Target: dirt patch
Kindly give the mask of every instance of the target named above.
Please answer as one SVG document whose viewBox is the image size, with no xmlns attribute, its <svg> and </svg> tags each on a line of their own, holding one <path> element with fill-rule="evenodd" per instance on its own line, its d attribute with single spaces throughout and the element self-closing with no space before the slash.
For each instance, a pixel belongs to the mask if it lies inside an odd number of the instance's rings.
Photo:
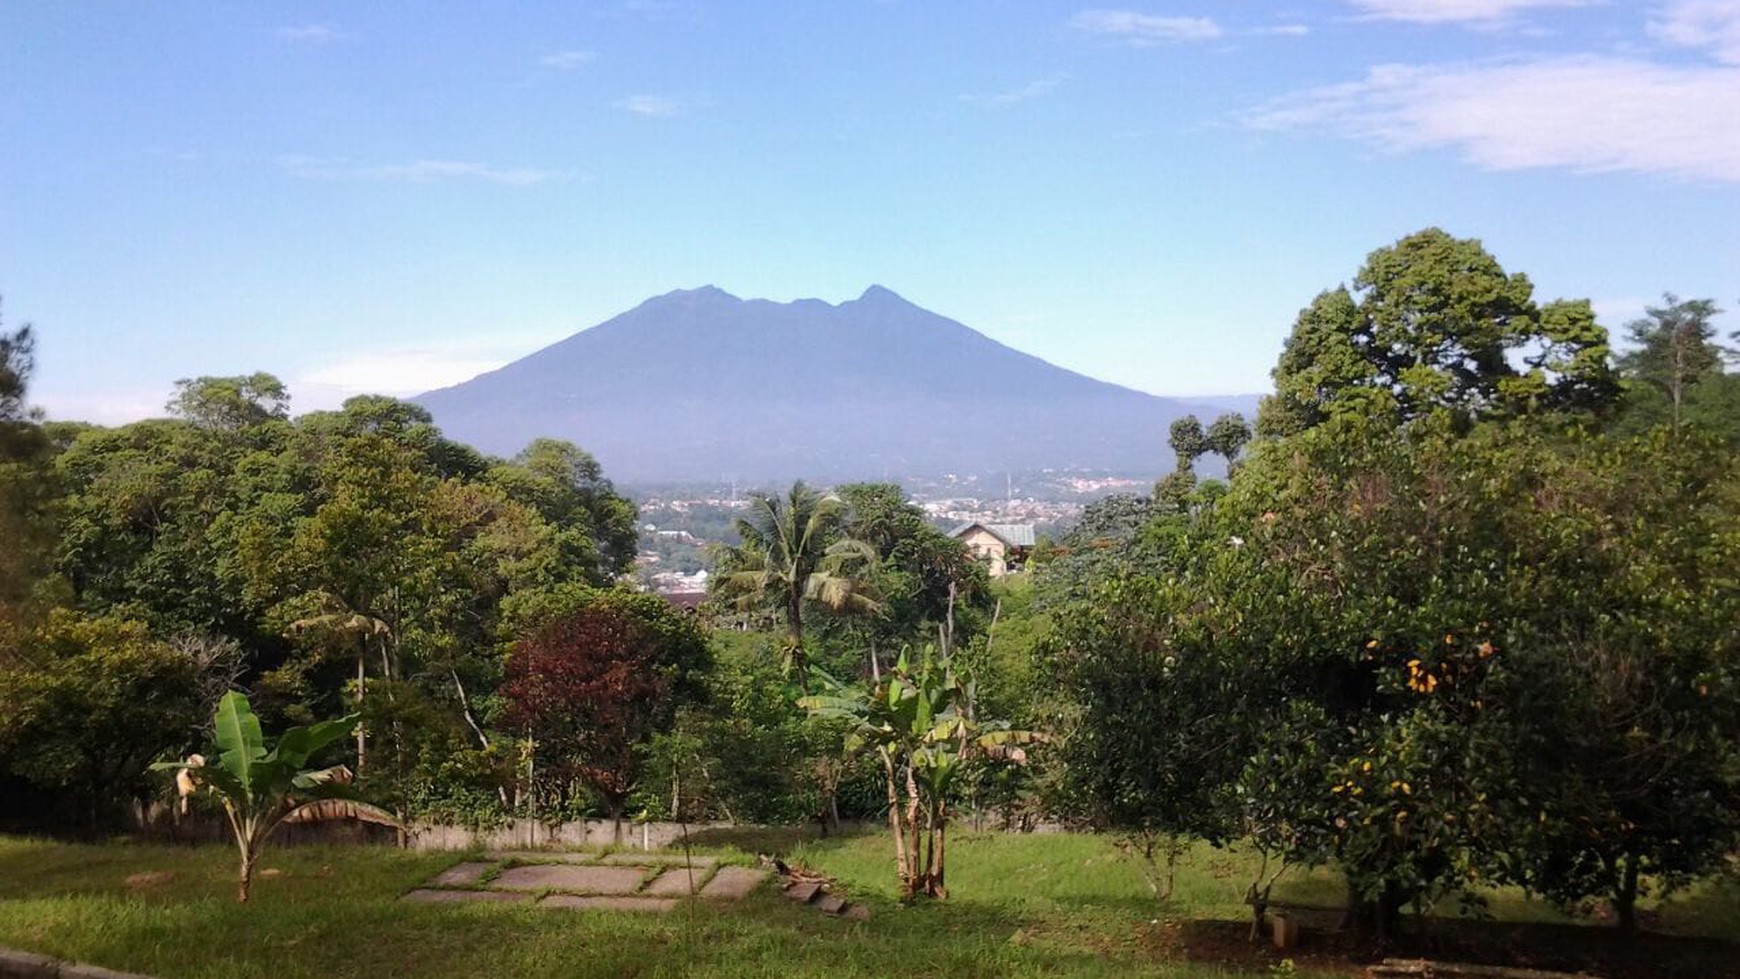
<svg viewBox="0 0 1740 979">
<path fill-rule="evenodd" d="M 171 871 L 152 871 L 132 874 L 125 878 L 124 885 L 129 891 L 137 892 L 150 890 L 160 887 L 173 881 L 176 875 Z"/>
</svg>

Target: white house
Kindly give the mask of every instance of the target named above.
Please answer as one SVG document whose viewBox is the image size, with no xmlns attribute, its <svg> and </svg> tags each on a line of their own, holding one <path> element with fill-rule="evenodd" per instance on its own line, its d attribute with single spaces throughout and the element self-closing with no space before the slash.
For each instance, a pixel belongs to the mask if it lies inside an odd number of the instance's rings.
<svg viewBox="0 0 1740 979">
<path fill-rule="evenodd" d="M 997 577 L 1021 570 L 1035 542 L 1035 533 L 1033 524 L 989 524 L 970 522 L 955 528 L 949 536 L 964 542 L 974 557 L 988 562 L 991 576 Z"/>
</svg>

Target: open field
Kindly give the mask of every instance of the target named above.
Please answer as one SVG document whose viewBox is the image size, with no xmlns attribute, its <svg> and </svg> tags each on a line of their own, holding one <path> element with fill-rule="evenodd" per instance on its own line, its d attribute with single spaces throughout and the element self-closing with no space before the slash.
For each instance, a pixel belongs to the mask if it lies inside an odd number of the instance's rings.
<svg viewBox="0 0 1740 979">
<path fill-rule="evenodd" d="M 823 840 L 747 834 L 709 839 L 707 850 L 741 860 L 757 849 L 773 849 L 838 878 L 852 898 L 872 906 L 874 918 L 858 925 L 791 905 L 769 889 L 740 904 L 685 906 L 664 917 L 507 906 L 434 906 L 399 903 L 398 896 L 461 858 L 461 854 L 412 854 L 388 849 L 311 847 L 269 851 L 251 906 L 233 902 L 233 851 L 220 846 L 72 845 L 0 837 L 0 945 L 176 979 L 513 976 L 1086 976 L 1229 977 L 1269 975 L 1278 955 L 1242 942 L 1246 912 L 1239 899 L 1249 868 L 1247 855 L 1200 849 L 1180 869 L 1177 898 L 1166 908 L 1154 903 L 1137 868 L 1104 837 L 961 835 L 951 855 L 951 900 L 906 909 L 896 903 L 886 839 L 879 835 Z M 1613 974 L 1712 976 L 1732 974 L 1740 948 L 1695 936 L 1731 934 L 1740 915 L 1740 889 L 1727 885 L 1702 887 L 1654 908 L 1655 928 L 1679 937 L 1650 936 L 1612 953 Z M 1474 933 L 1529 956 L 1547 947 L 1605 955 L 1605 930 L 1566 927 L 1557 911 L 1499 892 L 1491 903 L 1497 922 L 1441 924 L 1439 941 L 1454 945 Z M 1332 942 L 1319 939 L 1295 956 L 1305 974 L 1354 975 L 1358 970 Z M 1336 882 L 1321 874 L 1277 887 L 1290 899 L 1329 904 L 1338 896 Z M 132 875 L 165 871 L 171 879 L 128 885 Z"/>
</svg>

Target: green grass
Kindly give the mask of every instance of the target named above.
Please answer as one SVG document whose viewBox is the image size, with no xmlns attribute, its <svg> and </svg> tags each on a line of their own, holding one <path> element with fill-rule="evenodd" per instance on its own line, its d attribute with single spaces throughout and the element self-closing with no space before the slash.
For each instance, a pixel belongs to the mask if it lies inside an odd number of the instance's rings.
<svg viewBox="0 0 1740 979">
<path fill-rule="evenodd" d="M 1249 876 L 1250 856 L 1199 848 L 1180 869 L 1177 899 L 1164 909 L 1153 900 L 1138 868 L 1104 838 L 1081 835 L 960 835 L 951 845 L 950 900 L 910 907 L 897 904 L 888 840 L 882 834 L 799 842 L 780 834 L 715 835 L 708 850 L 736 860 L 763 848 L 838 877 L 852 898 L 873 908 L 872 920 L 856 925 L 791 905 L 769 890 L 732 905 L 688 904 L 664 917 L 498 905 L 450 906 L 399 903 L 397 897 L 466 855 L 416 854 L 378 848 L 290 848 L 268 851 L 249 906 L 234 903 L 234 855 L 228 848 L 116 844 L 81 846 L 0 837 L 0 945 L 174 979 L 406 977 L 771 976 L 1144 976 L 1189 978 L 1263 976 L 1272 955 L 1240 949 L 1242 968 L 1192 960 L 1178 918 L 1245 919 L 1240 896 Z M 1658 909 L 1664 927 L 1700 934 L 1734 927 L 1740 894 L 1731 886 L 1705 888 Z M 1334 879 L 1320 873 L 1277 888 L 1296 900 L 1331 902 L 1339 895 Z M 1502 893 L 1494 908 L 1500 916 L 1527 918 L 1543 909 Z M 172 880 L 129 889 L 129 875 L 169 870 Z M 1343 962 L 1318 961 L 1332 975 L 1357 974 Z"/>
</svg>

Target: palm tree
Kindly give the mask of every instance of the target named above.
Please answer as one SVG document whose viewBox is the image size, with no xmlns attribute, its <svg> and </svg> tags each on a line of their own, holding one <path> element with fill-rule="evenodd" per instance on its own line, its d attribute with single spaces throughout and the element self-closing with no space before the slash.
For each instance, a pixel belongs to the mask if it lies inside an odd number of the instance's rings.
<svg viewBox="0 0 1740 979">
<path fill-rule="evenodd" d="M 742 608 L 773 605 L 780 610 L 786 629 L 784 660 L 787 672 L 796 671 L 801 685 L 808 689 L 808 664 L 803 645 L 803 612 L 805 601 L 817 602 L 835 612 L 873 613 L 881 608 L 867 575 L 876 564 L 876 552 L 870 545 L 843 535 L 847 505 L 834 494 L 823 495 L 798 480 L 786 495 L 760 494 L 753 497 L 749 515 L 734 522 L 741 544 L 722 549 L 720 594 Z"/>
</svg>

